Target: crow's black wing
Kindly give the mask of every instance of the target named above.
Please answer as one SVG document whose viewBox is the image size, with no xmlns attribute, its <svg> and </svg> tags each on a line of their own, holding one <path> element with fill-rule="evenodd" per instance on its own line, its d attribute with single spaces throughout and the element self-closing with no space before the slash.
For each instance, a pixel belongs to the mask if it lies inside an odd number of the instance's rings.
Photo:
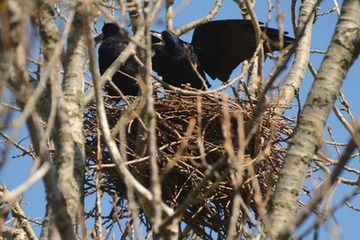
<svg viewBox="0 0 360 240">
<path fill-rule="evenodd" d="M 241 62 L 252 57 L 257 47 L 255 32 L 251 21 L 247 20 L 220 20 L 206 23 L 196 28 L 193 35 L 192 44 L 204 70 L 212 79 L 218 78 L 222 81 L 226 81 L 229 79 L 232 72 Z M 262 27 L 261 28 L 273 42 L 270 43 L 270 49 L 268 44 L 264 44 L 265 50 L 267 52 L 279 50 L 276 43 L 279 41 L 279 31 L 275 29 Z M 289 44 L 294 40 L 292 38 L 284 36 L 284 47 Z"/>
</svg>

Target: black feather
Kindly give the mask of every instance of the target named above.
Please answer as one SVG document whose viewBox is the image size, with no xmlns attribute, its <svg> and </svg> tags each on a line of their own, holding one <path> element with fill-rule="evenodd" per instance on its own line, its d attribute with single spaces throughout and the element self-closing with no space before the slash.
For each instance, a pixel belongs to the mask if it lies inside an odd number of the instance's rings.
<svg viewBox="0 0 360 240">
<path fill-rule="evenodd" d="M 206 23 L 196 28 L 195 29 L 191 43 L 204 71 L 213 79 L 217 78 L 222 81 L 226 81 L 229 79 L 232 72 L 241 62 L 252 57 L 256 49 L 256 37 L 254 28 L 250 20 L 220 20 Z M 267 35 L 271 42 L 264 42 L 264 48 L 265 52 L 271 52 L 279 49 L 279 30 L 270 28 L 261 27 L 261 30 Z M 290 44 L 294 39 L 283 35 L 284 43 L 284 47 Z"/>
<path fill-rule="evenodd" d="M 152 45 L 155 50 L 155 54 L 152 59 L 153 70 L 161 76 L 165 82 L 177 87 L 181 87 L 182 84 L 188 84 L 193 88 L 205 90 L 205 87 L 211 87 L 206 78 L 205 74 L 192 46 L 178 38 L 174 33 L 166 30 L 161 33 L 161 45 L 157 44 Z M 158 34 L 160 33 L 153 32 L 154 33 Z M 153 43 L 154 43 L 154 36 L 153 38 Z"/>
<path fill-rule="evenodd" d="M 98 53 L 98 59 L 100 72 L 101 76 L 110 66 L 125 49 L 128 46 L 129 42 L 126 34 L 120 32 L 120 28 L 116 24 L 112 23 L 106 23 L 102 29 L 103 40 L 99 48 Z M 112 81 L 121 92 L 125 95 L 129 95 L 136 96 L 139 91 L 139 87 L 135 78 L 139 71 L 139 67 L 135 60 L 130 57 L 123 65 L 113 76 Z M 109 95 L 114 96 L 119 96 L 116 90 L 109 85 L 111 84 L 105 84 L 105 90 Z"/>
<path fill-rule="evenodd" d="M 222 81 L 228 81 L 232 72 L 241 62 L 252 57 L 256 49 L 256 35 L 251 21 L 245 20 L 221 20 L 206 23 L 196 28 L 194 32 L 191 44 L 183 41 L 171 31 L 166 30 L 160 33 L 156 32 L 152 32 L 152 45 L 154 53 L 152 60 L 153 70 L 163 77 L 163 81 L 177 87 L 187 84 L 194 88 L 204 90 L 210 86 L 205 76 L 205 72 L 213 79 L 217 78 Z M 129 43 L 127 34 L 122 33 L 117 25 L 112 23 L 106 23 L 103 28 L 103 41 L 99 49 L 99 63 L 100 73 L 103 74 L 106 70 L 124 50 Z M 121 68 L 116 72 L 112 78 L 113 83 L 121 90 L 124 95 L 137 95 L 139 87 L 135 79 L 134 79 L 139 72 L 139 65 L 130 57 Z M 271 28 L 260 27 L 269 41 L 264 42 L 264 48 L 265 52 L 271 52 L 279 49 L 279 30 Z M 283 46 L 285 47 L 291 43 L 295 39 L 283 35 Z M 109 95 L 119 95 L 108 83 L 105 88 Z"/>
</svg>

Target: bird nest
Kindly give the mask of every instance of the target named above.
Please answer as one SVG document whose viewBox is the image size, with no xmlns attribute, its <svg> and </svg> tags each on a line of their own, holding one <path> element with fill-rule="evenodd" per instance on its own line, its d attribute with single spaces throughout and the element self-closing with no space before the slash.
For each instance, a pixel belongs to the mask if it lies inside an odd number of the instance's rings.
<svg viewBox="0 0 360 240">
<path fill-rule="evenodd" d="M 265 207 L 270 195 L 273 191 L 282 162 L 288 139 L 293 130 L 293 120 L 275 115 L 274 106 L 268 105 L 262 115 L 261 122 L 247 145 L 243 142 L 252 125 L 254 106 L 245 100 L 231 99 L 209 94 L 200 96 L 186 95 L 180 95 L 166 89 L 161 97 L 155 97 L 154 105 L 156 112 L 156 122 L 157 160 L 162 189 L 162 199 L 172 208 L 184 207 L 184 213 L 182 219 L 197 235 L 206 238 L 213 231 L 221 236 L 225 236 L 230 220 L 233 196 L 239 193 L 244 203 L 241 209 L 237 226 L 251 223 L 245 212 L 258 214 L 258 206 L 255 195 L 261 195 L 261 200 Z M 95 186 L 94 180 L 99 176 L 99 168 L 102 175 L 101 190 L 116 198 L 116 203 L 111 213 L 110 220 L 116 216 L 128 217 L 126 205 L 128 196 L 125 184 L 117 172 L 114 164 L 102 139 L 98 139 L 99 127 L 96 119 L 96 106 L 88 106 L 85 116 L 85 124 L 88 144 L 86 149 L 88 173 L 88 182 L 87 194 L 91 193 Z M 150 185 L 150 164 L 146 153 L 140 156 L 139 146 L 144 139 L 144 130 L 137 117 L 133 117 L 131 121 L 127 121 L 125 138 L 128 164 L 129 169 L 140 182 L 148 188 Z M 127 104 L 106 100 L 106 112 L 110 127 L 117 128 L 120 118 L 125 115 L 129 116 L 129 108 Z M 235 175 L 241 179 L 237 187 L 234 179 Z M 145 224 L 149 226 L 145 216 L 141 213 L 141 218 Z"/>
</svg>

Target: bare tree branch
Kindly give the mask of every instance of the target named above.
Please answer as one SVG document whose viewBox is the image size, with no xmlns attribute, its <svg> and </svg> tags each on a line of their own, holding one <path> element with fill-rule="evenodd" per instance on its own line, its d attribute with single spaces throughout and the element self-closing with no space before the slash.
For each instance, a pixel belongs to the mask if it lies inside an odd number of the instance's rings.
<svg viewBox="0 0 360 240">
<path fill-rule="evenodd" d="M 296 33 L 297 39 L 298 39 L 293 66 L 283 85 L 280 90 L 278 98 L 278 102 L 280 107 L 277 110 L 277 112 L 280 116 L 285 110 L 284 106 L 288 106 L 292 101 L 294 97 L 297 93 L 305 75 L 306 69 L 308 65 L 310 54 L 310 44 L 311 40 L 312 24 L 314 20 L 315 16 L 315 11 L 318 5 L 318 0 L 311 0 L 309 1 L 305 1 L 301 4 L 300 11 Z"/>
</svg>

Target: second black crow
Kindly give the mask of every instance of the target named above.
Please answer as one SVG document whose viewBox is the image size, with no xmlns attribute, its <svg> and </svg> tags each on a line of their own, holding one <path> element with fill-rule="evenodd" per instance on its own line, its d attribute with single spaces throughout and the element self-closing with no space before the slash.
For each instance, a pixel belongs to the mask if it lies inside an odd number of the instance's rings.
<svg viewBox="0 0 360 240">
<path fill-rule="evenodd" d="M 192 45 L 183 41 L 170 31 L 166 30 L 160 33 L 152 32 L 153 46 L 155 51 L 152 60 L 152 64 L 153 70 L 163 77 L 163 81 L 174 86 L 179 87 L 184 84 L 188 84 L 194 88 L 204 90 L 211 85 L 207 81 L 201 65 Z M 154 43 L 156 38 L 158 39 L 157 43 Z"/>
</svg>

